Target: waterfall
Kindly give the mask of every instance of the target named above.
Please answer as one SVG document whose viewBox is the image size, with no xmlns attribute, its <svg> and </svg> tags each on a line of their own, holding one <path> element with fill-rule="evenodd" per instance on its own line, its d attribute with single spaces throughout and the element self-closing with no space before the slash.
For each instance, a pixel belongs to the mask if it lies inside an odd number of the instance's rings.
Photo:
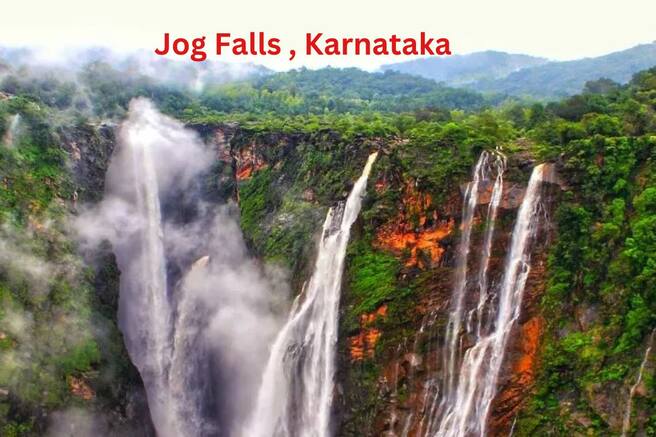
<svg viewBox="0 0 656 437">
<path fill-rule="evenodd" d="M 212 360 L 206 344 L 204 345 L 202 332 L 205 325 L 205 321 L 209 318 L 207 309 L 197 297 L 195 292 L 194 283 L 205 278 L 209 267 L 210 256 L 203 256 L 194 262 L 177 289 L 179 295 L 172 342 L 171 361 L 168 378 L 168 384 L 169 396 L 177 401 L 171 404 L 171 416 L 185 419 L 178 421 L 177 429 L 181 436 L 212 436 L 217 434 L 217 428 L 214 422 L 205 418 L 208 414 L 205 403 L 206 397 L 205 392 L 208 388 L 207 375 L 211 373 Z"/>
<path fill-rule="evenodd" d="M 464 198 L 462 220 L 461 239 L 459 245 L 455 281 L 453 309 L 450 314 L 445 337 L 446 353 L 444 358 L 445 380 L 444 389 L 446 393 L 451 393 L 455 378 L 455 371 L 456 355 L 459 348 L 457 344 L 461 328 L 464 306 L 464 300 L 467 283 L 468 260 L 469 256 L 471 235 L 475 209 L 478 203 L 481 181 L 487 177 L 486 171 L 489 156 L 488 152 L 483 152 L 480 157 L 475 167 L 473 181 L 468 184 Z"/>
<path fill-rule="evenodd" d="M 639 368 L 638 375 L 635 383 L 630 388 L 624 415 L 621 436 L 625 437 L 628 433 L 630 429 L 630 425 L 632 409 L 632 403 L 635 392 L 642 381 L 643 373 L 650 355 L 653 344 L 655 333 L 656 335 L 656 329 L 650 335 L 643 359 Z"/>
<path fill-rule="evenodd" d="M 173 339 L 176 307 L 171 296 L 173 288 L 169 282 L 161 199 L 178 189 L 186 189 L 192 178 L 202 170 L 207 156 L 192 133 L 185 130 L 181 124 L 159 113 L 147 99 L 137 99 L 131 103 L 129 117 L 120 128 L 118 148 L 112 158 L 106 178 L 106 194 L 101 215 L 106 216 L 107 226 L 115 229 L 115 235 L 110 237 L 120 270 L 119 323 L 129 355 L 142 377 L 146 390 L 150 412 L 158 435 L 166 437 L 200 433 L 194 423 L 198 422 L 197 415 L 184 413 L 193 395 L 182 392 L 189 387 L 174 379 L 181 374 L 170 372 L 173 359 Z M 171 395 L 171 386 L 184 388 Z M 105 226 L 100 222 L 97 227 Z"/>
<path fill-rule="evenodd" d="M 497 175 L 494 183 L 490 200 L 487 211 L 487 220 L 485 233 L 483 241 L 483 249 L 477 277 L 477 287 L 479 295 L 478 305 L 470 313 L 468 328 L 468 333 L 472 333 L 472 328 L 471 319 L 475 314 L 477 324 L 475 332 L 477 338 L 480 338 L 484 320 L 486 307 L 489 303 L 490 297 L 488 279 L 488 271 L 498 208 L 502 197 L 503 189 L 503 177 L 506 165 L 506 157 L 498 152 L 497 158 L 494 164 L 496 168 Z"/>
<path fill-rule="evenodd" d="M 543 165 L 537 165 L 533 171 L 513 229 L 510 246 L 505 262 L 503 278 L 498 293 L 498 301 L 494 319 L 489 332 L 481 332 L 474 345 L 465 352 L 458 373 L 458 383 L 453 393 L 447 393 L 444 412 L 440 416 L 439 427 L 435 435 L 441 437 L 460 437 L 470 435 L 486 435 L 486 424 L 491 403 L 496 393 L 498 378 L 510 333 L 519 316 L 525 286 L 530 269 L 530 246 L 537 233 L 541 208 L 541 187 L 543 175 Z"/>
<path fill-rule="evenodd" d="M 479 303 L 476 309 L 479 332 L 484 309 L 488 299 L 487 272 L 497 211 L 501 198 L 503 187 L 503 174 L 505 170 L 505 158 L 500 152 L 490 153 L 483 151 L 474 167 L 472 181 L 466 187 L 463 204 L 461 234 L 458 250 L 452 302 L 445 335 L 445 346 L 443 352 L 442 394 L 436 389 L 431 393 L 427 388 L 424 403 L 429 406 L 421 424 L 427 435 L 433 433 L 441 412 L 451 400 L 455 390 L 456 370 L 460 356 L 463 322 L 465 310 L 465 297 L 468 287 L 468 266 L 471 242 L 471 236 L 475 210 L 479 202 L 479 197 L 492 176 L 492 169 L 496 170 L 496 176 L 488 206 L 482 258 L 479 269 L 478 278 Z M 424 428 L 423 422 L 428 419 Z M 470 312 L 469 320 L 473 316 Z"/>
<path fill-rule="evenodd" d="M 171 310 L 168 298 L 166 267 L 166 259 L 164 255 L 162 223 L 160 206 L 158 182 L 152 155 L 152 146 L 149 142 L 153 125 L 134 126 L 131 118 L 124 127 L 127 137 L 126 145 L 129 149 L 133 167 L 135 202 L 137 217 L 141 224 L 141 232 L 134 236 L 139 240 L 136 249 L 139 254 L 136 263 L 132 256 L 130 260 L 137 268 L 136 277 L 127 278 L 138 282 L 130 285 L 130 289 L 143 288 L 131 301 L 132 310 L 139 308 L 144 312 L 138 316 L 141 327 L 126 332 L 128 350 L 135 364 L 145 379 L 151 381 L 147 385 L 150 407 L 155 423 L 163 423 L 170 420 L 167 388 L 168 370 L 170 354 Z"/>
<path fill-rule="evenodd" d="M 3 139 L 4 144 L 10 147 L 14 146 L 17 138 L 20 125 L 21 121 L 21 116 L 17 113 L 11 117 L 11 121 L 9 123 L 7 130 Z"/>
<path fill-rule="evenodd" d="M 339 304 L 344 261 L 351 228 L 359 213 L 369 173 L 378 153 L 374 153 L 369 156 L 362 174 L 355 184 L 345 203 L 330 209 L 324 223 L 313 274 L 303 292 L 295 301 L 288 320 L 275 340 L 262 380 L 254 413 L 244 432 L 244 437 L 286 436 L 315 437 L 326 437 L 330 435 L 330 422 L 334 383 Z"/>
</svg>

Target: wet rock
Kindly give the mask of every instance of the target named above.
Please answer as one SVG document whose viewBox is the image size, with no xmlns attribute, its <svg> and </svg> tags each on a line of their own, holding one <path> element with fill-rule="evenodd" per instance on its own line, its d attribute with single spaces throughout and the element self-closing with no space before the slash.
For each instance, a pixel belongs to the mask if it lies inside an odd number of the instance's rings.
<svg viewBox="0 0 656 437">
<path fill-rule="evenodd" d="M 89 401 L 95 398 L 96 395 L 94 390 L 90 387 L 87 381 L 80 377 L 71 376 L 68 380 L 69 389 L 72 395 L 86 401 Z"/>
<path fill-rule="evenodd" d="M 453 232 L 455 222 L 453 218 L 441 217 L 436 210 L 432 210 L 432 199 L 430 195 L 423 193 L 416 188 L 414 183 L 409 181 L 405 183 L 403 196 L 400 202 L 398 214 L 378 229 L 376 233 L 376 240 L 374 244 L 378 247 L 392 252 L 400 256 L 406 256 L 405 265 L 411 267 L 427 268 L 436 266 L 440 261 L 445 249 L 441 242 Z"/>
<path fill-rule="evenodd" d="M 582 331 L 586 331 L 596 324 L 599 318 L 599 311 L 597 305 L 588 305 L 590 306 L 577 307 L 575 311 L 575 315 L 578 322 L 580 326 Z"/>
<path fill-rule="evenodd" d="M 302 195 L 303 200 L 307 201 L 308 202 L 313 202 L 317 199 L 316 198 L 314 191 L 311 189 L 309 188 L 305 190 Z"/>
<path fill-rule="evenodd" d="M 556 165 L 552 163 L 545 163 L 543 167 L 543 181 L 547 183 L 558 185 L 562 190 L 568 190 L 568 187 L 563 179 L 559 175 L 556 168 Z"/>
<path fill-rule="evenodd" d="M 405 364 L 406 362 L 410 368 L 412 368 L 416 369 L 421 367 L 423 363 L 423 358 L 420 354 L 414 353 L 406 353 L 403 358 Z"/>
<path fill-rule="evenodd" d="M 606 383 L 608 384 L 593 383 L 588 386 L 586 390 L 586 396 L 593 411 L 603 419 L 607 423 L 610 428 L 618 431 L 621 430 L 623 419 L 623 406 L 625 396 L 618 396 L 618 392 L 619 394 L 627 391 L 622 389 L 621 385 L 616 383 Z"/>
</svg>

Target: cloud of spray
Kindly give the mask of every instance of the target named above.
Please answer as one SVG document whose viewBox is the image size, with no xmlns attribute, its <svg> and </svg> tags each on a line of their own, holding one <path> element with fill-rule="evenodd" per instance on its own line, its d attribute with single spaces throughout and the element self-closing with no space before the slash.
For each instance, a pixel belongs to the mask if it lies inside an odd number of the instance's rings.
<svg viewBox="0 0 656 437">
<path fill-rule="evenodd" d="M 150 51 L 143 50 L 127 52 L 119 52 L 103 47 L 67 47 L 60 49 L 40 47 L 0 47 L 0 63 L 5 62 L 14 69 L 21 69 L 21 76 L 29 72 L 31 79 L 55 75 L 58 79 L 75 82 L 76 77 L 88 64 L 99 62 L 106 63 L 126 76 L 134 78 L 146 77 L 155 83 L 192 91 L 201 92 L 207 84 L 217 84 L 257 77 L 269 74 L 270 70 L 264 67 L 250 63 L 232 63 L 214 60 L 209 60 L 199 63 L 187 61 L 189 60 L 153 56 Z M 8 72 L 0 70 L 0 80 Z"/>
<path fill-rule="evenodd" d="M 143 429 L 123 423 L 114 416 L 115 412 L 107 413 L 102 413 L 98 411 L 91 411 L 87 409 L 77 407 L 74 407 L 63 410 L 57 411 L 49 415 L 48 420 L 49 425 L 44 437 L 95 437 L 99 436 L 108 437 L 141 436 L 146 435 Z"/>
<path fill-rule="evenodd" d="M 53 276 L 55 268 L 51 264 L 18 246 L 10 240 L 0 237 L 0 271 L 4 271 L 5 275 L 10 283 L 16 283 L 20 281 L 28 281 L 31 292 L 37 294 L 43 294 L 47 292 L 49 282 L 49 278 Z"/>
<path fill-rule="evenodd" d="M 203 180 L 207 178 L 215 156 L 192 131 L 186 129 L 178 122 L 162 115 L 144 98 L 132 102 L 128 119 L 122 127 L 106 179 L 107 192 L 102 203 L 82 214 L 77 224 L 81 239 L 92 247 L 107 239 L 112 243 L 121 272 L 119 320 L 130 355 L 144 379 L 154 422 L 161 435 L 211 435 L 220 427 L 222 435 L 229 435 L 252 407 L 270 344 L 280 325 L 289 293 L 285 273 L 272 267 L 262 266 L 249 258 L 236 218 L 234 205 L 215 206 L 203 198 Z"/>
<path fill-rule="evenodd" d="M 24 400 L 27 405 L 46 398 L 48 391 L 67 390 L 59 364 L 77 347 L 88 344 L 96 330 L 85 311 L 88 307 L 87 297 L 82 290 L 85 285 L 85 276 L 79 259 L 69 253 L 57 253 L 57 257 L 52 257 L 52 246 L 65 237 L 53 222 L 38 223 L 37 230 L 6 224 L 0 225 L 0 284 L 2 288 L 2 308 L 0 312 L 0 335 L 9 345 L 0 354 L 0 387 L 10 393 L 13 399 Z M 34 393 L 33 387 L 40 387 L 40 393 Z"/>
</svg>

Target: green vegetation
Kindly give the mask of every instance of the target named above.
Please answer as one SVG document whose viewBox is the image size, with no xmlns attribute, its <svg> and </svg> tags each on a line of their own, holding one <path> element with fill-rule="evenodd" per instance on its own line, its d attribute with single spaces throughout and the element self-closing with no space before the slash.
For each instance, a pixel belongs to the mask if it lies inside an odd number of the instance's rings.
<svg viewBox="0 0 656 437">
<path fill-rule="evenodd" d="M 547 127 L 537 127 L 538 138 L 546 143 L 539 149 L 545 156 L 562 156 L 563 175 L 571 186 L 559 205 L 554 218 L 558 228 L 558 237 L 552 247 L 549 259 L 547 291 L 543 298 L 543 311 L 550 325 L 545 342 L 541 374 L 535 396 L 519 420 L 520 435 L 559 433 L 583 427 L 573 419 L 574 411 L 564 411 L 558 399 L 568 397 L 576 401 L 576 410 L 592 419 L 589 426 L 596 434 L 608 434 L 607 423 L 600 417 L 617 416 L 623 405 L 623 396 L 614 401 L 616 410 L 606 410 L 598 401 L 611 384 L 624 393 L 634 380 L 645 346 L 645 340 L 656 324 L 655 279 L 653 266 L 655 262 L 656 209 L 654 205 L 656 142 L 654 119 L 655 94 L 644 89 L 656 76 L 656 70 L 637 75 L 627 87 L 613 89 L 607 94 L 584 94 L 550 107 L 569 121 L 550 121 Z M 655 401 L 651 398 L 641 408 L 652 409 Z"/>
<path fill-rule="evenodd" d="M 384 70 L 391 70 L 409 74 L 418 75 L 451 85 L 458 85 L 465 86 L 484 79 L 496 79 L 503 78 L 518 70 L 546 63 L 548 59 L 524 55 L 493 51 L 485 51 L 442 58 L 424 58 L 382 66 Z"/>
<path fill-rule="evenodd" d="M 465 109 L 469 110 L 478 109 L 487 104 L 494 103 L 493 99 L 487 99 L 475 92 L 450 88 L 437 84 L 431 80 L 394 72 L 377 73 L 373 74 L 356 69 L 343 69 L 325 68 L 317 71 L 302 69 L 263 77 L 247 83 L 222 85 L 211 88 L 201 95 L 200 100 L 202 105 L 212 110 L 232 112 L 274 113 L 279 116 L 284 115 L 335 113 L 353 113 L 370 111 L 393 112 L 411 111 L 416 109 L 427 108 Z"/>
<path fill-rule="evenodd" d="M 405 293 L 397 288 L 397 279 L 401 266 L 398 259 L 386 253 L 372 250 L 371 245 L 360 239 L 351 249 L 351 255 L 349 259 L 350 283 L 350 290 L 358 303 L 353 312 L 357 314 L 374 311 L 385 302 L 394 298 L 405 297 Z"/>
<path fill-rule="evenodd" d="M 59 200 L 71 195 L 71 185 L 65 173 L 63 150 L 57 146 L 47 111 L 28 100 L 17 98 L 0 103 L 0 114 L 21 113 L 20 134 L 12 147 L 1 146 L 0 151 L 0 170 L 2 189 L 0 193 L 0 243 L 3 252 L 0 258 L 0 300 L 2 304 L 0 315 L 0 332 L 3 338 L 0 365 L 0 386 L 25 405 L 35 408 L 53 408 L 64 405 L 70 395 L 67 380 L 70 375 L 82 376 L 94 368 L 101 358 L 90 321 L 92 296 L 90 287 L 68 241 L 63 220 L 65 210 Z M 4 412 L 0 418 L 0 424 L 7 435 L 18 435 L 33 427 L 34 417 L 10 417 L 7 399 L 1 399 L 0 404 Z"/>
<path fill-rule="evenodd" d="M 374 244 L 381 227 L 400 217 L 406 233 L 459 217 L 459 192 L 480 152 L 501 146 L 509 159 L 508 184 L 523 184 L 533 161 L 555 162 L 565 189 L 557 195 L 551 218 L 554 228 L 540 313 L 547 320 L 535 386 L 517 419 L 517 435 L 610 435 L 617 427 L 608 418 L 617 416 L 625 397 L 607 393 L 624 393 L 634 381 L 648 335 L 656 325 L 656 68 L 639 73 L 625 86 L 606 79 L 587 83 L 582 94 L 547 104 L 491 98 L 398 73 L 370 74 L 355 70 L 298 70 L 236 83 L 212 86 L 199 94 L 163 85 L 149 78 L 126 74 L 100 61 L 83 67 L 75 81 L 65 75 L 39 76 L 13 70 L 0 81 L 0 90 L 13 96 L 0 101 L 0 135 L 6 135 L 10 115 L 21 114 L 21 128 L 13 148 L 0 145 L 0 387 L 12 395 L 0 397 L 0 433 L 7 436 L 42 432 L 41 413 L 82 403 L 70 393 L 70 378 L 86 380 L 98 394 L 97 402 L 116 407 L 122 395 L 111 387 L 134 378 L 114 321 L 118 272 L 112 260 L 104 260 L 95 275 L 78 257 L 69 232 L 73 198 L 83 191 L 71 173 L 71 152 L 63 141 L 66 128 L 92 137 L 99 119 L 121 120 L 132 96 L 149 96 L 167 113 L 179 118 L 209 138 L 219 128 L 234 129 L 229 152 L 238 167 L 248 161 L 254 168 L 219 190 L 239 198 L 241 227 L 253 254 L 290 269 L 294 290 L 300 290 L 313 260 L 314 243 L 327 209 L 345 198 L 370 152 L 380 150 L 360 216 L 352 232 L 345 278 L 341 339 L 359 333 L 361 316 L 387 305 L 387 314 L 371 323 L 382 332 L 374 354 L 351 366 L 345 380 L 350 392 L 344 395 L 350 410 L 345 433 L 372 432 L 377 409 L 386 407 L 378 391 L 381 374 L 402 343 L 412 338 L 418 326 L 420 300 L 446 289 L 450 259 L 428 267 L 405 264 L 410 254 Z M 653 415 L 643 427 L 647 435 L 656 435 L 656 383 L 651 368 L 644 374 L 647 395 L 635 400 L 636 412 Z M 221 178 L 239 171 L 225 162 L 216 167 Z M 452 250 L 457 228 L 443 243 Z M 95 151 L 94 160 L 107 160 L 106 151 Z M 510 225 L 502 216 L 499 228 Z M 94 171 L 104 168 L 96 161 Z"/>
<path fill-rule="evenodd" d="M 116 403 L 119 392 L 126 379 L 132 377 L 131 368 L 122 365 L 127 359 L 115 325 L 116 307 L 109 316 L 101 314 L 99 299 L 93 284 L 93 274 L 83 263 L 77 254 L 70 231 L 69 203 L 77 189 L 69 171 L 67 156 L 59 134 L 59 115 L 56 110 L 31 96 L 21 96 L 0 101 L 0 118 L 6 133 L 6 119 L 20 113 L 20 123 L 12 144 L 0 144 L 0 388 L 4 391 L 0 398 L 0 434 L 11 436 L 39 435 L 44 432 L 45 412 L 85 402 L 72 392 L 72 378 L 89 386 L 89 390 L 108 394 L 97 404 Z"/>
</svg>

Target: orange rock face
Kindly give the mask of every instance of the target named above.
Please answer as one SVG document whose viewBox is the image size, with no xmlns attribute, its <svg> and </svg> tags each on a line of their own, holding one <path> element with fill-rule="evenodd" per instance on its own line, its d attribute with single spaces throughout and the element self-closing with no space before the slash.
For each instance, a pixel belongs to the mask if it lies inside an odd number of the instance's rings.
<svg viewBox="0 0 656 437">
<path fill-rule="evenodd" d="M 437 265 L 445 250 L 438 243 L 452 232 L 454 225 L 453 220 L 440 220 L 436 211 L 429 212 L 432 201 L 431 196 L 420 192 L 415 188 L 413 183 L 408 183 L 406 186 L 399 214 L 393 219 L 378 230 L 375 243 L 377 247 L 390 251 L 398 255 L 407 252 L 409 256 L 405 264 L 409 267 L 417 266 L 423 268 Z M 376 190 L 385 190 L 384 185 L 376 183 Z M 431 225 L 427 225 L 429 216 L 431 220 Z"/>
<path fill-rule="evenodd" d="M 87 383 L 84 379 L 71 376 L 68 380 L 69 389 L 72 395 L 77 397 L 88 401 L 93 399 L 95 396 L 95 392 Z"/>
<path fill-rule="evenodd" d="M 252 147 L 240 151 L 235 157 L 237 167 L 236 170 L 236 179 L 239 181 L 245 180 L 251 177 L 254 172 L 267 167 L 267 166 L 262 157 L 257 154 L 255 149 L 255 145 L 250 146 Z"/>
<path fill-rule="evenodd" d="M 385 318 L 387 315 L 387 305 L 383 305 L 375 311 L 371 313 L 361 315 L 360 320 L 360 333 L 348 339 L 350 355 L 352 361 L 360 361 L 366 358 L 373 358 L 376 344 L 380 338 L 381 334 L 380 330 L 371 326 L 374 322 L 380 318 Z"/>
<path fill-rule="evenodd" d="M 514 368 L 514 373 L 518 375 L 520 380 L 528 385 L 533 381 L 536 361 L 544 320 L 540 317 L 536 316 L 530 320 L 521 327 L 521 348 L 523 353 L 516 362 Z"/>
<path fill-rule="evenodd" d="M 519 329 L 514 358 L 511 363 L 512 368 L 509 381 L 500 392 L 495 402 L 496 414 L 491 419 L 491 428 L 500 433 L 510 427 L 512 422 L 522 405 L 524 399 L 534 383 L 538 366 L 538 361 L 540 346 L 540 342 L 544 326 L 544 319 L 540 316 L 534 316 L 522 325 Z"/>
</svg>

